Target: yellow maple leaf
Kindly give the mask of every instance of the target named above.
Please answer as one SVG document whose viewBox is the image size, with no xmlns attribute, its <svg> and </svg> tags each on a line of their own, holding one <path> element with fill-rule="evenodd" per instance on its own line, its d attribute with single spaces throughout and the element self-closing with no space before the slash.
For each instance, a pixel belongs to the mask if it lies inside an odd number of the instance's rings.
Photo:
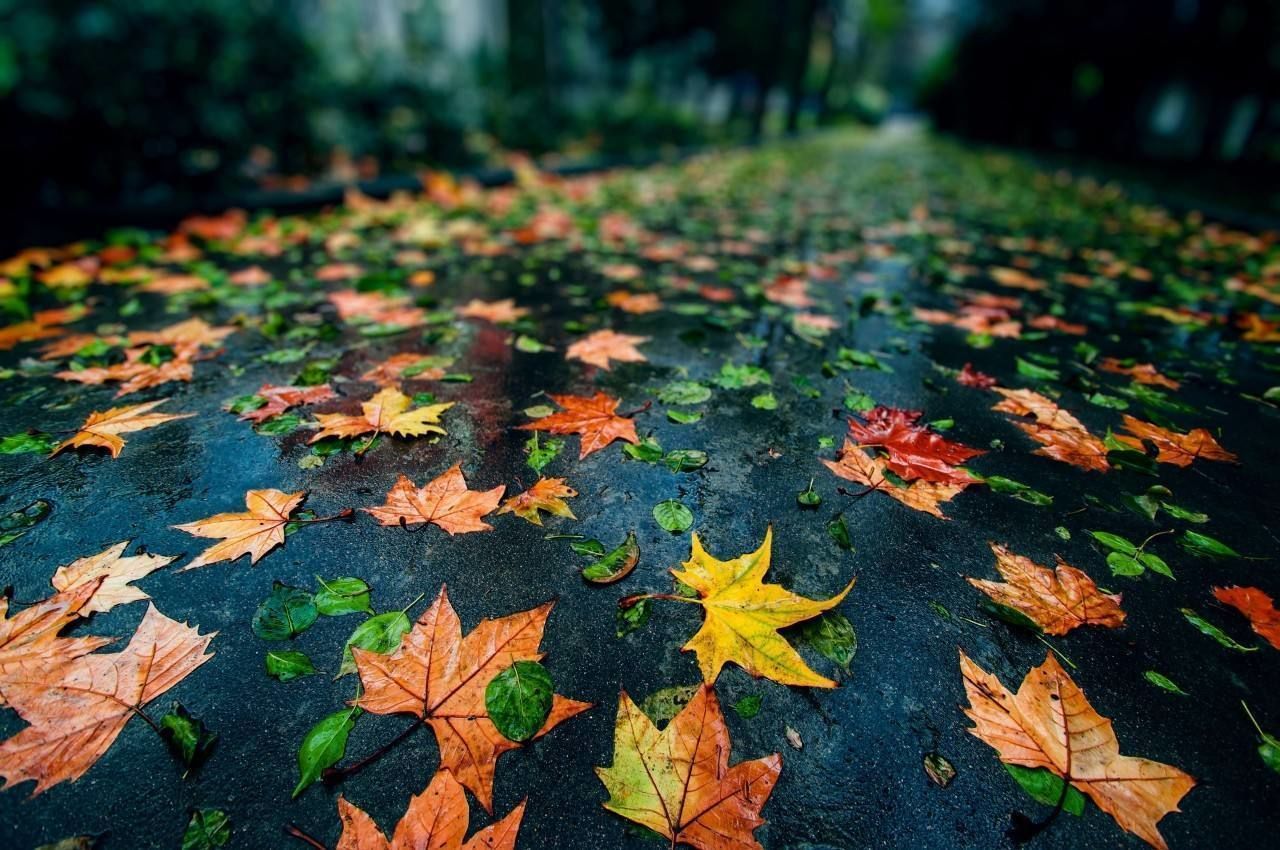
<svg viewBox="0 0 1280 850">
<path fill-rule="evenodd" d="M 400 436 L 414 437 L 432 433 L 443 434 L 448 433 L 439 425 L 440 415 L 453 406 L 452 402 L 428 405 L 410 410 L 412 402 L 410 398 L 394 388 L 385 388 L 361 404 L 362 411 L 361 415 L 336 414 L 317 414 L 316 418 L 322 428 L 308 442 L 314 443 L 327 437 L 351 438 L 369 434 L 387 433 Z"/>
<path fill-rule="evenodd" d="M 762 545 L 755 551 L 723 562 L 705 552 L 697 535 L 693 534 L 690 560 L 683 563 L 684 570 L 671 570 L 676 579 L 694 589 L 700 598 L 684 600 L 703 605 L 706 618 L 701 628 L 682 649 L 695 652 L 705 681 L 714 684 L 724 664 L 736 663 L 753 675 L 788 685 L 832 688 L 836 683 L 812 670 L 777 630 L 817 616 L 839 604 L 854 585 L 853 579 L 838 595 L 826 600 L 815 600 L 800 596 L 778 585 L 764 583 L 763 579 L 770 566 L 772 531 L 769 527 Z"/>
<path fill-rule="evenodd" d="M 92 412 L 74 435 L 56 446 L 51 454 L 55 455 L 69 448 L 88 446 L 105 448 L 114 458 L 118 457 L 126 442 L 120 435 L 150 428 L 171 421 L 189 418 L 195 414 L 167 414 L 150 412 L 156 407 L 165 403 L 167 398 L 141 404 L 116 407 L 100 412 Z"/>
</svg>

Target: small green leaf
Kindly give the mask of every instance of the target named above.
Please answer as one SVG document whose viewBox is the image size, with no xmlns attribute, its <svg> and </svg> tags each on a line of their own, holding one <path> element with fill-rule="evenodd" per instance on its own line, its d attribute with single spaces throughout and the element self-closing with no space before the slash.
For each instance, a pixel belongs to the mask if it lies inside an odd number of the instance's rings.
<svg viewBox="0 0 1280 850">
<path fill-rule="evenodd" d="M 703 412 L 699 411 L 685 411 L 673 409 L 667 409 L 666 414 L 668 420 L 676 424 L 693 424 L 699 422 L 703 417 Z"/>
<path fill-rule="evenodd" d="M 827 611 L 817 617 L 807 620 L 793 628 L 793 632 L 797 639 L 816 650 L 824 657 L 838 665 L 847 675 L 850 671 L 850 665 L 857 651 L 857 635 L 851 623 L 844 615 L 834 611 Z"/>
<path fill-rule="evenodd" d="M 489 718 L 500 733 L 510 741 L 521 742 L 531 740 L 543 726 L 551 710 L 554 688 L 550 675 L 541 664 L 531 661 L 517 661 L 491 679 L 485 690 L 485 705 Z"/>
<path fill-rule="evenodd" d="M 263 422 L 254 428 L 257 434 L 272 436 L 283 436 L 293 432 L 303 423 L 299 416 L 286 413 Z"/>
<path fill-rule="evenodd" d="M 748 720 L 752 719 L 758 715 L 760 711 L 762 703 L 762 698 L 758 695 L 748 695 L 743 697 L 732 705 L 733 710 L 744 720 Z"/>
<path fill-rule="evenodd" d="M 689 380 L 678 380 L 670 383 L 658 391 L 657 396 L 661 403 L 671 405 L 690 405 L 699 404 L 709 399 L 713 393 L 709 388 L 698 382 Z"/>
<path fill-rule="evenodd" d="M 313 726 L 304 737 L 297 755 L 300 778 L 292 793 L 292 797 L 296 797 L 319 778 L 325 769 L 338 763 L 344 755 L 349 735 L 361 710 L 356 706 L 329 714 Z"/>
<path fill-rule="evenodd" d="M 1184 530 L 1183 534 L 1177 541 L 1180 546 L 1189 553 L 1197 557 L 1217 560 L 1222 559 L 1243 557 L 1237 551 L 1214 538 L 1191 530 Z"/>
<path fill-rule="evenodd" d="M 758 409 L 771 411 L 777 409 L 778 405 L 776 397 L 770 392 L 754 395 L 751 401 L 752 406 Z"/>
<path fill-rule="evenodd" d="M 1038 366 L 1020 357 L 1015 357 L 1016 367 L 1018 374 L 1035 380 L 1056 381 L 1060 380 L 1061 374 L 1059 370 Z"/>
<path fill-rule="evenodd" d="M 225 409 L 234 414 L 240 414 L 258 409 L 266 405 L 268 401 L 265 397 L 253 394 L 236 397 L 224 403 Z"/>
<path fill-rule="evenodd" d="M 1087 798 L 1073 786 L 1067 785 L 1063 796 L 1064 779 L 1045 768 L 1031 768 L 1010 764 L 1003 764 L 1005 768 L 1023 790 L 1039 803 L 1055 807 L 1062 798 L 1062 810 L 1075 816 L 1083 815 Z"/>
<path fill-rule="evenodd" d="M 817 508 L 821 503 L 821 496 L 813 487 L 813 479 L 811 479 L 807 488 L 797 494 L 797 503 L 803 508 Z"/>
<path fill-rule="evenodd" d="M 197 768 L 207 759 L 218 739 L 218 735 L 208 730 L 203 722 L 189 713 L 181 704 L 175 702 L 171 711 L 164 715 L 159 722 L 161 733 L 171 752 L 189 770 Z"/>
<path fill-rule="evenodd" d="M 586 567 L 582 572 L 582 578 L 596 584 L 607 584 L 616 582 L 627 576 L 637 564 L 640 554 L 635 532 L 629 532 L 624 542 L 599 560 Z"/>
<path fill-rule="evenodd" d="M 0 516 L 0 546 L 6 545 L 21 537 L 50 514 L 52 507 L 48 500 L 38 499 L 22 508 Z"/>
<path fill-rule="evenodd" d="M 182 850 L 209 850 L 227 845 L 231 836 L 230 821 L 225 812 L 216 809 L 203 808 L 194 810 L 182 837 Z"/>
<path fill-rule="evenodd" d="M 692 512 L 679 501 L 672 499 L 667 499 L 655 505 L 652 512 L 657 523 L 665 530 L 672 533 L 681 533 L 690 529 L 694 519 Z"/>
<path fill-rule="evenodd" d="M 1138 551 L 1138 547 L 1125 538 L 1118 535 L 1107 532 L 1095 531 L 1089 530 L 1088 533 L 1096 540 L 1104 546 L 1111 550 L 1131 556 L 1135 556 Z"/>
<path fill-rule="evenodd" d="M 616 613 L 616 633 L 619 638 L 623 637 L 641 628 L 647 623 L 651 613 L 652 605 L 652 600 L 645 598 L 636 601 L 630 605 L 619 604 Z"/>
<path fill-rule="evenodd" d="M 373 614 L 370 604 L 370 588 L 366 582 L 357 577 L 346 577 L 326 580 L 316 575 L 320 589 L 315 595 L 315 603 L 319 613 L 326 616 L 338 616 L 359 612 Z"/>
<path fill-rule="evenodd" d="M 850 534 L 846 523 L 842 514 L 838 514 L 826 524 L 826 531 L 835 544 L 840 548 L 846 551 L 853 551 L 853 546 Z"/>
<path fill-rule="evenodd" d="M 1243 652 L 1257 651 L 1258 646 L 1246 646 L 1239 643 L 1229 636 L 1217 626 L 1206 620 L 1191 609 L 1181 608 L 1181 612 L 1186 619 L 1202 633 L 1212 638 L 1225 648 Z"/>
<path fill-rule="evenodd" d="M 304 631 L 317 619 L 318 611 L 313 595 L 301 588 L 291 587 L 276 580 L 271 594 L 256 610 L 252 623 L 253 633 L 266 640 L 289 640 Z"/>
<path fill-rule="evenodd" d="M 25 432 L 0 438 L 0 454 L 7 455 L 30 453 L 47 453 L 52 451 L 60 441 L 52 435 L 39 432 L 33 433 Z"/>
<path fill-rule="evenodd" d="M 664 452 L 658 441 L 653 436 L 647 436 L 636 444 L 623 444 L 622 448 L 624 453 L 631 459 L 647 463 L 656 463 L 662 459 Z"/>
<path fill-rule="evenodd" d="M 355 647 L 381 654 L 387 654 L 398 648 L 404 635 L 411 629 L 412 624 L 404 611 L 393 611 L 373 616 L 358 625 L 344 645 L 342 660 L 336 678 L 355 672 L 356 668 L 351 649 Z"/>
<path fill-rule="evenodd" d="M 1153 670 L 1146 670 L 1143 675 L 1146 680 L 1151 684 L 1167 692 L 1183 696 L 1188 696 L 1188 694 L 1169 678 L 1158 672 Z"/>
<path fill-rule="evenodd" d="M 524 450 L 528 456 L 526 460 L 527 465 L 538 474 L 558 456 L 564 444 L 564 440 L 550 439 L 540 442 L 538 432 L 534 432 L 532 437 L 525 443 Z"/>
<path fill-rule="evenodd" d="M 675 472 L 689 472 L 700 468 L 706 465 L 708 461 L 708 456 L 706 452 L 700 450 L 686 449 L 679 449 L 668 452 L 662 459 L 663 464 Z"/>
<path fill-rule="evenodd" d="M 1106 562 L 1110 567 L 1113 575 L 1117 576 L 1132 577 L 1142 575 L 1146 568 L 1139 560 L 1123 552 L 1114 551 L 1107 553 Z"/>
<path fill-rule="evenodd" d="M 265 657 L 266 673 L 282 683 L 317 673 L 311 660 L 305 653 L 294 650 L 269 650 Z"/>
</svg>

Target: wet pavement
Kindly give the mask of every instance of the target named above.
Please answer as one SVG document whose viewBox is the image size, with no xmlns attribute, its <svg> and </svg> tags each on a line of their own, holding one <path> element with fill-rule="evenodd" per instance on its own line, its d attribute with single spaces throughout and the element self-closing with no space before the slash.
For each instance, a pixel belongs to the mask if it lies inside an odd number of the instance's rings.
<svg viewBox="0 0 1280 850">
<path fill-rule="evenodd" d="M 591 768 L 611 763 L 616 699 L 701 681 L 694 655 L 679 650 L 702 620 L 697 606 L 657 603 L 643 628 L 617 637 L 617 601 L 628 594 L 671 591 L 670 569 L 689 556 L 689 535 L 659 528 L 651 509 L 666 498 L 682 501 L 707 549 L 723 559 L 753 550 L 773 526 L 772 580 L 814 599 L 858 581 L 839 609 L 858 633 L 849 674 L 800 641 L 809 666 L 841 682 L 835 690 L 787 688 L 727 666 L 715 685 L 723 706 L 760 696 L 756 717 L 726 711 L 735 761 L 781 752 L 784 768 L 755 837 L 767 848 L 1006 847 L 1011 812 L 1047 816 L 1003 769 L 993 749 L 967 733 L 958 647 L 1012 688 L 1054 647 L 1095 708 L 1113 721 L 1123 752 L 1177 765 L 1200 783 L 1159 826 L 1171 848 L 1266 844 L 1280 825 L 1280 777 L 1261 762 L 1243 699 L 1267 732 L 1280 733 L 1279 655 L 1210 590 L 1238 583 L 1276 593 L 1276 463 L 1276 342 L 1243 340 L 1239 323 L 1276 320 L 1277 248 L 1185 215 L 1129 205 L 1117 190 L 913 137 L 820 139 L 614 176 L 537 184 L 475 196 L 439 188 L 433 204 L 357 201 L 299 224 L 189 228 L 203 256 L 175 260 L 174 243 L 94 265 L 90 287 L 59 287 L 62 300 L 91 300 L 93 312 L 68 328 L 105 337 L 199 317 L 237 330 L 194 362 L 194 377 L 114 399 L 114 390 L 56 379 L 34 340 L 0 353 L 3 436 L 74 429 L 92 410 L 168 397 L 164 410 L 196 416 L 132 434 L 118 459 L 96 450 L 0 455 L 0 514 L 47 500 L 50 514 L 0 551 L 0 584 L 13 586 L 14 609 L 48 596 L 54 568 L 123 540 L 181 560 L 137 582 L 165 615 L 216 632 L 212 659 L 151 706 L 158 716 L 176 699 L 220 736 L 211 758 L 188 776 L 149 728 L 135 720 L 87 774 L 28 801 L 29 784 L 0 793 L 0 829 L 5 847 L 28 848 L 73 835 L 100 835 L 104 850 L 179 847 L 193 807 L 226 811 L 235 848 L 303 847 L 281 831 L 290 822 L 334 847 L 339 791 L 389 831 L 439 761 L 432 735 L 422 730 L 336 789 L 317 783 L 292 800 L 298 745 L 311 725 L 355 696 L 356 677 L 334 678 L 344 642 L 362 616 L 322 617 L 288 646 L 306 653 L 322 673 L 282 684 L 264 673 L 264 653 L 285 646 L 255 636 L 250 619 L 276 582 L 314 589 L 316 576 L 359 576 L 371 584 L 373 609 L 420 614 L 445 584 L 465 627 L 555 600 L 542 647 L 558 693 L 596 705 L 498 762 L 494 813 L 528 799 L 519 848 L 657 847 L 661 839 L 600 808 L 607 795 Z M 306 507 L 321 515 L 380 504 L 401 472 L 420 486 L 460 461 L 469 488 L 523 490 L 539 477 L 526 463 L 526 409 L 550 403 L 544 393 L 590 395 L 599 389 L 621 400 L 643 438 L 707 453 L 707 465 L 685 472 L 627 457 L 619 442 L 580 460 L 574 435 L 543 472 L 575 487 L 574 520 L 549 516 L 541 528 L 510 514 L 487 517 L 494 530 L 451 536 L 435 526 L 382 528 L 368 516 L 300 528 L 252 568 L 247 558 L 179 571 L 207 543 L 171 527 L 242 507 L 248 489 L 306 490 Z M 1024 484 L 1051 501 L 972 486 L 942 506 L 945 521 L 834 476 L 818 460 L 835 456 L 861 392 L 879 405 L 924 411 L 923 421 L 954 420 L 945 437 L 987 451 L 967 467 Z M 1096 436 L 1119 430 L 1122 412 L 1182 428 L 1207 427 L 1239 461 L 1089 472 L 1039 454 L 990 391 L 954 380 L 965 362 L 1004 385 L 1049 391 Z M 1056 553 L 1123 598 L 1127 624 L 1046 638 L 993 617 L 965 577 L 995 578 L 989 540 L 1049 565 Z M 316 455 L 307 444 L 314 412 L 351 412 L 378 387 L 359 376 L 406 350 L 449 359 L 446 381 L 408 377 L 397 385 L 455 403 L 439 439 L 382 437 L 368 451 Z M 340 399 L 294 410 L 296 431 L 263 434 L 222 408 L 229 401 L 290 380 L 320 364 Z M 1091 529 L 1140 541 L 1159 531 L 1205 532 L 1248 558 L 1198 559 L 1165 536 L 1153 544 L 1177 577 L 1113 575 Z M 1064 815 L 1033 839 L 1035 847 L 1142 846 L 1093 804 L 1079 817 Z M 617 585 L 588 585 L 567 534 L 618 546 L 634 530 L 640 565 Z M 408 329 L 342 318 L 326 294 L 349 288 L 401 298 L 422 312 Z M 601 370 L 564 356 L 582 334 L 605 327 L 649 338 L 638 346 L 648 361 Z M 1021 324 L 1020 339 L 916 320 L 913 307 L 960 314 L 976 303 Z M 1096 366 L 1106 356 L 1152 364 L 1182 385 L 1162 399 Z M 197 276 L 206 286 L 146 293 L 137 282 L 102 284 L 102 270 L 144 267 Z M 360 716 L 343 763 L 371 753 L 407 726 L 406 717 Z M 1206 523 L 1142 515 L 1122 502 L 1158 483 Z M 134 603 L 94 616 L 71 633 L 129 636 L 146 608 Z M 463 303 L 511 298 L 531 312 L 511 326 L 456 314 Z M 1179 609 L 1192 608 L 1256 652 L 1231 651 L 1190 625 Z M 704 403 L 663 404 L 659 393 L 674 380 L 695 380 L 713 391 Z M 614 291 L 658 294 L 660 310 L 632 314 L 603 300 Z M 945 789 L 930 781 L 921 760 L 940 753 L 958 772 Z M 760 367 L 772 382 L 734 388 L 724 364 Z M 239 286 L 226 275 L 256 264 L 275 282 Z M 826 528 L 840 514 L 854 549 L 838 547 Z M 58 296 L 33 280 L 27 301 L 48 308 Z M 1185 695 L 1154 687 L 1146 671 L 1168 676 Z M 670 420 L 667 409 L 704 412 L 690 425 Z M 117 233 L 116 244 L 151 247 L 153 238 Z M 796 503 L 812 479 L 819 506 Z M 72 258 L 30 266 L 31 279 Z M 0 736 L 25 724 L 6 711 Z M 491 822 L 471 798 L 473 828 Z M 993 307 L 974 292 L 1018 301 Z M 805 281 L 795 299 L 782 279 Z"/>
</svg>

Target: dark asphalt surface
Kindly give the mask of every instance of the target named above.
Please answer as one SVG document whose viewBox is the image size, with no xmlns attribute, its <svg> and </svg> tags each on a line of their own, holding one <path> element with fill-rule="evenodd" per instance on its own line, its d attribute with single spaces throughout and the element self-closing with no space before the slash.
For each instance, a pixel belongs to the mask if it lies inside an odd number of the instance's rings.
<svg viewBox="0 0 1280 850">
<path fill-rule="evenodd" d="M 303 528 L 252 569 L 246 559 L 178 573 L 182 561 L 139 582 L 166 615 L 216 632 L 215 658 L 152 706 L 158 715 L 175 698 L 222 737 L 209 763 L 188 779 L 144 723 L 132 721 L 105 757 L 83 777 L 27 802 L 27 787 L 0 793 L 0 845 L 24 850 L 74 834 L 104 834 L 103 850 L 179 847 L 191 807 L 223 808 L 232 818 L 234 848 L 300 848 L 280 830 L 293 821 L 332 847 L 338 834 L 334 789 L 316 785 L 291 802 L 297 745 L 310 725 L 354 695 L 355 679 L 320 675 L 281 685 L 263 673 L 264 642 L 250 631 L 250 617 L 275 580 L 310 588 L 314 576 L 357 575 L 370 581 L 377 611 L 396 609 L 425 593 L 416 615 L 445 584 L 465 626 L 557 599 L 543 645 L 558 692 L 596 706 L 498 763 L 495 814 L 528 797 L 520 848 L 647 848 L 661 845 L 600 807 L 606 796 L 591 768 L 610 762 L 618 689 L 643 697 L 661 688 L 700 681 L 694 657 L 678 650 L 701 620 L 697 607 L 658 604 L 647 628 L 615 638 L 614 605 L 623 594 L 670 589 L 667 570 L 689 555 L 688 537 L 660 530 L 649 510 L 665 497 L 687 503 L 709 552 L 727 558 L 753 549 L 774 526 L 773 580 L 811 597 L 829 597 L 856 573 L 858 584 L 840 608 L 859 634 L 852 672 L 833 692 L 789 689 L 727 667 L 716 687 L 723 705 L 758 693 L 763 710 L 751 721 L 728 712 L 735 761 L 781 751 L 785 767 L 756 838 L 768 849 L 1005 847 L 1010 813 L 1047 814 L 1016 786 L 989 747 L 966 733 L 958 647 L 1013 688 L 1046 654 L 1046 644 L 985 614 L 964 576 L 995 577 L 990 539 L 1047 564 L 1057 553 L 1124 597 L 1125 629 L 1081 629 L 1052 643 L 1079 667 L 1068 669 L 1098 711 L 1113 720 L 1124 753 L 1177 764 L 1201 783 L 1159 827 L 1172 847 L 1267 846 L 1280 828 L 1280 780 L 1255 756 L 1256 737 L 1239 708 L 1243 697 L 1270 732 L 1280 731 L 1277 651 L 1230 653 L 1190 627 L 1177 609 L 1192 606 L 1244 643 L 1259 644 L 1239 615 L 1212 602 L 1210 585 L 1278 586 L 1275 560 L 1216 562 L 1193 559 L 1171 545 L 1161 550 L 1179 578 L 1113 579 L 1085 530 L 1100 527 L 1138 540 L 1162 527 L 1130 513 L 1079 512 L 1085 491 L 1109 500 L 1155 482 L 1131 472 L 1088 474 L 1040 456 L 984 391 L 959 386 L 934 368 L 968 362 L 1016 387 L 1011 343 L 973 351 L 955 329 L 903 329 L 883 314 L 861 318 L 820 347 L 796 341 L 784 321 L 759 314 L 742 328 L 769 341 L 753 353 L 696 316 L 614 314 L 614 328 L 654 339 L 641 347 L 651 362 L 593 374 L 563 359 L 564 323 L 585 309 L 565 288 L 580 281 L 598 293 L 616 287 L 570 257 L 536 264 L 536 286 L 519 285 L 520 259 L 442 262 L 432 295 L 445 302 L 512 297 L 533 309 L 541 340 L 560 350 L 537 354 L 514 352 L 501 328 L 463 319 L 449 351 L 474 382 L 428 387 L 460 408 L 440 442 L 386 440 L 361 459 L 338 454 L 317 469 L 299 469 L 309 431 L 266 437 L 219 408 L 223 401 L 290 378 L 299 369 L 256 360 L 276 345 L 247 330 L 230 337 L 220 358 L 198 364 L 193 383 L 147 391 L 126 401 L 175 396 L 166 409 L 200 415 L 133 435 L 119 460 L 91 452 L 0 457 L 0 513 L 46 498 L 52 516 L 0 552 L 0 579 L 21 603 L 44 597 L 54 567 L 128 538 L 156 553 L 195 555 L 203 542 L 169 527 L 241 507 L 249 488 L 306 489 L 306 506 L 321 514 L 377 504 L 401 472 L 420 485 L 459 460 L 473 489 L 537 480 L 524 463 L 521 409 L 544 402 L 541 391 L 589 394 L 599 386 L 635 409 L 674 377 L 709 378 L 725 361 L 752 358 L 775 375 L 776 412 L 751 407 L 752 390 L 717 390 L 702 423 L 672 425 L 657 405 L 636 420 L 668 449 L 697 448 L 710 454 L 709 466 L 689 474 L 624 459 L 617 444 L 579 462 L 574 437 L 544 474 L 565 477 L 582 494 L 571 505 L 579 521 L 552 519 L 542 529 L 510 515 L 490 518 L 495 531 L 450 537 L 435 527 L 411 535 L 368 518 Z M 895 372 L 858 371 L 846 377 L 879 402 L 956 420 L 947 437 L 979 448 L 1003 440 L 971 468 L 1023 481 L 1055 498 L 1040 508 L 975 486 L 950 503 L 943 522 L 876 494 L 850 501 L 817 460 L 819 437 L 842 438 L 841 380 L 818 384 L 824 396 L 808 399 L 791 387 L 790 374 L 812 377 L 838 344 L 879 353 Z M 1243 348 L 1228 367 L 1242 387 L 1191 381 L 1177 397 L 1211 414 L 1241 465 L 1160 466 L 1160 479 L 1186 507 L 1212 514 L 1207 531 L 1245 554 L 1275 558 L 1277 414 L 1240 398 L 1238 391 L 1274 381 Z M 339 789 L 389 831 L 438 763 L 432 735 L 423 731 Z M 0 383 L 4 432 L 72 427 L 90 411 L 110 406 L 111 390 L 65 384 L 46 377 Z M 869 287 L 926 307 L 947 303 L 903 259 L 869 260 L 821 290 L 839 319 Z M 642 553 L 637 570 L 620 585 L 592 588 L 578 576 L 584 560 L 547 532 L 577 533 L 615 545 L 635 529 Z M 1033 841 L 1036 848 L 1139 847 L 1092 805 L 1081 819 L 1065 816 Z M 355 375 L 383 357 L 418 345 L 415 333 L 377 340 L 348 335 L 313 352 L 343 353 L 336 375 Z M 357 616 L 321 619 L 294 643 L 330 672 Z M 1116 326 L 1106 354 L 1192 350 L 1177 331 L 1157 339 Z M 369 753 L 405 727 L 405 718 L 364 716 L 351 737 L 348 758 Z M 144 613 L 141 604 L 99 615 L 78 632 L 127 636 Z M 949 788 L 932 785 L 920 763 L 930 751 L 943 754 L 959 771 Z M 129 327 L 159 327 L 176 320 L 154 295 Z M 846 519 L 856 551 L 837 549 L 823 527 L 838 510 Z M 1119 415 L 1079 403 L 1068 406 L 1098 435 Z M 1173 678 L 1190 696 L 1167 695 L 1142 679 L 1153 668 Z M 823 504 L 803 511 L 794 498 L 813 477 Z M 1037 342 L 1036 351 L 1069 355 L 1075 337 Z M 0 366 L 15 366 L 31 347 L 0 353 Z M 814 668 L 831 676 L 835 665 L 802 648 Z M 13 734 L 23 723 L 6 711 L 0 734 Z M 363 399 L 369 385 L 348 383 L 338 392 Z M 471 797 L 473 828 L 489 822 Z M 797 751 L 785 739 L 790 726 L 804 743 Z M 33 385 L 46 391 L 15 403 Z"/>
</svg>

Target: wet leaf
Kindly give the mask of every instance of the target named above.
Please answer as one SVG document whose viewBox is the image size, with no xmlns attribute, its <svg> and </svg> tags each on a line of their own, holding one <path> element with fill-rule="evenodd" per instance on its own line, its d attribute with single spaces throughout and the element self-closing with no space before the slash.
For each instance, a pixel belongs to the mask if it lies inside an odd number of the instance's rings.
<svg viewBox="0 0 1280 850">
<path fill-rule="evenodd" d="M 635 567 L 639 560 L 640 552 L 635 533 L 629 531 L 625 541 L 602 558 L 583 569 L 582 575 L 585 580 L 597 584 L 609 584 L 625 578 Z"/>
<path fill-rule="evenodd" d="M 1257 651 L 1259 647 L 1242 645 L 1229 636 L 1221 629 L 1198 614 L 1194 610 L 1187 608 L 1179 609 L 1186 620 L 1203 634 L 1213 639 L 1221 645 L 1226 648 L 1241 652 L 1248 652 Z"/>
<path fill-rule="evenodd" d="M 312 594 L 305 590 L 274 581 L 271 595 L 259 605 L 253 617 L 252 627 L 255 634 L 265 640 L 283 640 L 292 639 L 312 625 L 318 616 L 316 601 Z"/>
<path fill-rule="evenodd" d="M 295 798 L 318 779 L 325 769 L 338 763 L 344 755 L 350 733 L 361 710 L 357 707 L 350 707 L 330 714 L 319 721 L 306 733 L 300 745 L 297 756 L 299 779 L 292 793 Z"/>
<path fill-rule="evenodd" d="M 489 718 L 499 733 L 511 741 L 524 742 L 532 739 L 544 725 L 552 708 L 554 685 L 550 675 L 542 665 L 534 661 L 517 661 L 493 677 L 485 689 L 485 706 Z"/>
<path fill-rule="evenodd" d="M 957 774 L 955 767 L 947 759 L 937 752 L 932 752 L 925 755 L 923 759 L 923 766 L 926 774 L 932 782 L 938 786 L 945 789 L 953 780 Z"/>
<path fill-rule="evenodd" d="M 655 505 L 652 512 L 655 520 L 664 530 L 673 533 L 681 533 L 691 528 L 694 518 L 692 512 L 684 505 L 675 499 L 667 499 Z"/>
<path fill-rule="evenodd" d="M 315 576 L 319 588 L 314 597 L 316 608 L 319 614 L 327 616 L 339 616 L 351 613 L 373 613 L 370 603 L 370 588 L 364 580 L 354 577 L 346 577 L 327 579 Z"/>
<path fill-rule="evenodd" d="M 265 666 L 267 674 L 283 683 L 314 674 L 317 672 L 311 660 L 305 653 L 294 650 L 269 650 L 265 657 Z"/>
<path fill-rule="evenodd" d="M 392 611 L 373 616 L 358 625 L 347 640 L 344 646 L 342 658 L 337 677 L 356 672 L 355 662 L 352 654 L 352 648 L 358 648 L 376 653 L 390 653 L 399 647 L 404 634 L 410 630 L 412 623 L 404 611 Z"/>
<path fill-rule="evenodd" d="M 231 837 L 230 821 L 225 812 L 216 809 L 202 808 L 193 811 L 192 816 L 184 832 L 182 842 L 182 850 L 209 850 L 227 845 Z"/>
<path fill-rule="evenodd" d="M 159 721 L 161 731 L 171 751 L 189 771 L 196 769 L 208 758 L 216 744 L 219 736 L 208 729 L 202 720 L 193 716 L 180 704 L 175 702 L 171 711 L 165 714 Z"/>
</svg>

